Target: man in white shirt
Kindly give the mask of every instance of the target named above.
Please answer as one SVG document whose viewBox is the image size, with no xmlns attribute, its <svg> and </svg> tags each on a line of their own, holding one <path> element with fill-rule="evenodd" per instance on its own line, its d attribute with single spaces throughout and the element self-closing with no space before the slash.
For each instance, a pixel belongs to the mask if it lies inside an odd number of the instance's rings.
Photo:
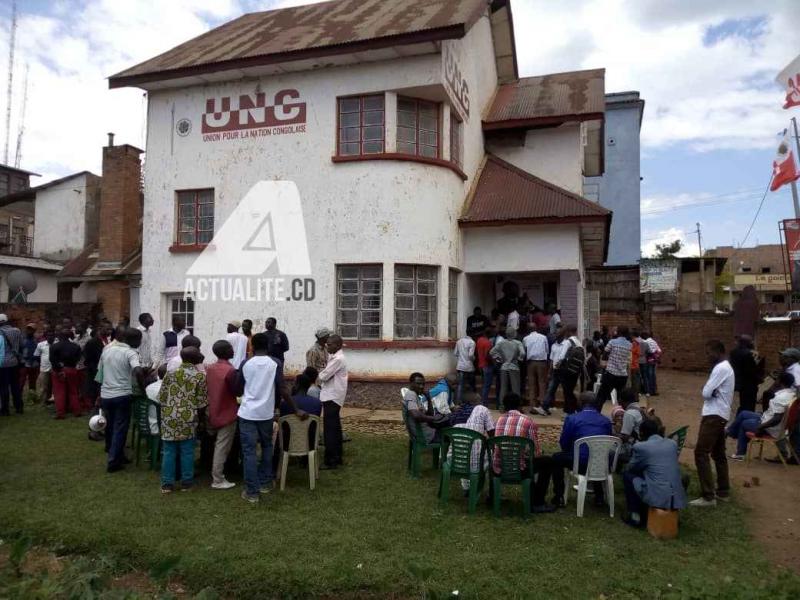
<svg viewBox="0 0 800 600">
<path fill-rule="evenodd" d="M 465 379 L 470 382 L 473 393 L 475 390 L 475 368 L 474 363 L 476 344 L 473 338 L 469 335 L 465 335 L 456 342 L 454 352 L 456 358 L 457 380 L 456 403 L 461 404 L 462 400 L 464 383 Z"/>
<path fill-rule="evenodd" d="M 546 336 L 538 332 L 536 326 L 532 325 L 532 331 L 523 340 L 526 352 L 526 359 L 528 390 L 528 399 L 532 408 L 532 412 L 540 413 L 534 409 L 540 408 L 541 402 L 545 395 L 547 384 L 547 365 L 549 346 Z"/>
<path fill-rule="evenodd" d="M 193 335 L 185 335 L 180 342 L 180 349 L 188 347 L 194 347 L 199 350 L 201 347 L 201 340 Z M 179 353 L 171 358 L 166 363 L 166 372 L 171 373 L 176 371 L 184 362 Z M 203 373 L 205 372 L 205 368 L 202 362 L 194 367 L 199 371 Z"/>
<path fill-rule="evenodd" d="M 327 366 L 319 374 L 318 380 L 321 387 L 320 398 L 323 408 L 323 427 L 325 446 L 324 464 L 321 469 L 335 469 L 343 464 L 342 455 L 342 430 L 340 416 L 340 412 L 346 397 L 348 382 L 348 375 L 346 361 L 342 350 L 343 340 L 339 335 L 334 334 L 329 337 L 326 345 L 329 355 Z"/>
<path fill-rule="evenodd" d="M 39 373 L 36 383 L 36 390 L 39 400 L 44 404 L 50 399 L 52 388 L 52 378 L 51 380 L 52 367 L 49 356 L 50 348 L 54 341 L 55 336 L 53 331 L 46 331 L 44 335 L 45 339 L 38 343 L 34 352 L 34 357 L 40 358 Z"/>
<path fill-rule="evenodd" d="M 139 348 L 140 364 L 142 368 L 149 369 L 153 368 L 153 354 L 151 329 L 154 323 L 154 319 L 150 313 L 141 313 L 138 318 L 139 324 L 136 328 L 142 332 L 142 341 Z"/>
<path fill-rule="evenodd" d="M 166 331 L 159 337 L 154 358 L 154 366 L 156 367 L 163 363 L 166 363 L 174 357 L 179 357 L 183 338 L 191 334 L 186 328 L 186 319 L 181 315 L 173 315 L 172 322 L 172 329 Z"/>
<path fill-rule="evenodd" d="M 702 415 L 695 450 L 695 460 L 702 496 L 690 502 L 690 506 L 701 507 L 715 506 L 717 499 L 725 501 L 729 498 L 730 486 L 726 453 L 726 437 L 725 428 L 730 416 L 735 384 L 734 372 L 729 362 L 725 359 L 726 355 L 724 345 L 719 340 L 713 340 L 706 343 L 706 350 L 709 361 L 713 366 L 710 376 L 702 391 L 703 400 Z M 714 475 L 711 468 L 711 458 L 714 462 L 716 470 L 716 490 L 714 483 Z"/>
<path fill-rule="evenodd" d="M 228 323 L 226 339 L 231 345 L 234 351 L 234 355 L 230 362 L 235 369 L 239 369 L 246 358 L 248 338 L 244 334 L 240 333 L 241 322 L 237 320 L 233 320 Z"/>
<path fill-rule="evenodd" d="M 301 419 L 307 418 L 306 412 L 297 409 L 291 396 L 283 381 L 282 370 L 276 359 L 268 355 L 269 347 L 269 337 L 264 333 L 257 333 L 252 338 L 252 343 L 254 356 L 244 362 L 238 372 L 232 371 L 237 377 L 237 396 L 241 396 L 241 403 L 237 414 L 243 458 L 245 488 L 242 493 L 242 498 L 251 503 L 259 502 L 261 494 L 269 494 L 274 477 L 272 469 L 273 446 L 272 441 L 273 425 L 276 409 L 276 394 L 288 404 Z M 258 460 L 256 451 L 260 443 L 262 459 Z"/>
<path fill-rule="evenodd" d="M 564 330 L 562 326 L 559 330 L 556 338 L 550 346 L 549 359 L 549 377 L 546 391 L 544 396 L 542 409 L 545 414 L 549 414 L 550 409 L 553 405 L 559 382 L 555 375 L 555 373 L 564 357 L 570 345 L 568 340 L 564 336 Z M 534 412 L 541 414 L 538 410 Z"/>
</svg>

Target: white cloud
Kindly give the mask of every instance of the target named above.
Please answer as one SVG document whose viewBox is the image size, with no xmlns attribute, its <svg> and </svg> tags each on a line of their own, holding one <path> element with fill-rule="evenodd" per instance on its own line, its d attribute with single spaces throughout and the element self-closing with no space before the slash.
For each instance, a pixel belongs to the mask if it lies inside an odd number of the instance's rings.
<svg viewBox="0 0 800 600">
<path fill-rule="evenodd" d="M 678 240 L 682 242 L 682 249 L 677 255 L 682 257 L 687 256 L 698 256 L 698 246 L 696 236 L 693 232 L 687 232 L 680 228 L 673 227 L 655 232 L 649 232 L 645 231 L 642 241 L 642 257 L 652 257 L 656 252 L 656 246 L 660 244 L 668 244 Z"/>
<path fill-rule="evenodd" d="M 752 188 L 727 193 L 717 194 L 708 192 L 667 194 L 656 194 L 644 197 L 641 201 L 641 212 L 643 220 L 656 217 L 679 210 L 689 210 L 746 201 L 751 203 L 756 202 L 764 195 L 766 189 Z"/>
</svg>

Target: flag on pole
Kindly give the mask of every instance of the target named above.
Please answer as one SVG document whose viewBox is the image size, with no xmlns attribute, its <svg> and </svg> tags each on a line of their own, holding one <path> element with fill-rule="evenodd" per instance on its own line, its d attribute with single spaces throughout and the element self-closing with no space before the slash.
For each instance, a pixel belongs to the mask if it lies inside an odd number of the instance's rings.
<svg viewBox="0 0 800 600">
<path fill-rule="evenodd" d="M 800 56 L 798 56 L 785 68 L 779 74 L 776 79 L 777 83 L 785 89 L 785 102 L 782 108 L 787 109 L 796 106 L 800 106 Z"/>
<path fill-rule="evenodd" d="M 800 178 L 800 173 L 797 168 L 792 150 L 790 148 L 790 140 L 787 128 L 783 133 L 783 138 L 778 148 L 776 156 L 773 162 L 773 171 L 770 191 L 775 191 L 785 184 L 793 182 Z"/>
</svg>

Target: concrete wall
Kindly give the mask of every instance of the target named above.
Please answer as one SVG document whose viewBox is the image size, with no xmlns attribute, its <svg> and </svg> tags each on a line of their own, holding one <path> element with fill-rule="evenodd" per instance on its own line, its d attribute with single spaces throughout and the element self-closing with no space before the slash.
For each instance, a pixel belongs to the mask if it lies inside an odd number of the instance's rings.
<svg viewBox="0 0 800 600">
<path fill-rule="evenodd" d="M 579 195 L 583 195 L 582 159 L 582 150 L 579 124 L 568 124 L 559 127 L 533 130 L 527 132 L 522 146 L 497 140 L 487 143 L 487 150 L 518 167 L 543 179 Z"/>
<path fill-rule="evenodd" d="M 596 201 L 613 212 L 609 250 L 607 265 L 625 265 L 636 264 L 640 257 L 641 236 L 640 213 L 640 108 L 638 103 L 617 103 L 612 101 L 606 103 L 605 140 L 605 171 L 603 176 L 585 178 L 585 197 Z"/>
<path fill-rule="evenodd" d="M 463 231 L 464 254 L 464 265 L 466 273 L 505 273 L 550 270 L 579 270 L 581 264 L 579 230 L 577 225 L 565 225 L 529 226 L 520 226 L 468 228 Z"/>
<path fill-rule="evenodd" d="M 35 275 L 37 283 L 37 287 L 35 291 L 27 297 L 30 302 L 46 303 L 50 302 L 55 303 L 57 300 L 57 281 L 54 271 L 47 271 L 28 268 L 28 270 Z M 4 302 L 8 300 L 8 292 L 7 277 L 10 272 L 17 269 L 26 269 L 23 267 L 18 267 L 0 266 L 0 299 Z"/>
<path fill-rule="evenodd" d="M 313 341 L 314 328 L 335 325 L 335 264 L 376 263 L 383 264 L 383 341 L 393 340 L 393 266 L 399 263 L 437 265 L 440 270 L 438 294 L 438 340 L 447 340 L 447 268 L 462 268 L 458 220 L 469 185 L 483 155 L 480 113 L 494 94 L 496 78 L 488 18 L 482 18 L 463 41 L 461 70 L 469 83 L 471 116 L 463 125 L 465 182 L 448 168 L 409 162 L 387 161 L 332 163 L 336 148 L 336 96 L 392 91 L 423 86 L 442 88 L 442 60 L 439 54 L 309 72 L 287 74 L 249 81 L 153 92 L 149 95 L 147 163 L 145 182 L 143 269 L 140 308 L 155 315 L 157 330 L 162 329 L 168 316 L 166 293 L 183 293 L 186 271 L 198 255 L 169 253 L 175 234 L 175 190 L 205 188 L 215 189 L 215 226 L 217 230 L 251 187 L 260 180 L 293 180 L 299 188 L 316 296 L 312 302 L 197 302 L 195 313 L 195 331 L 207 345 L 224 335 L 227 319 L 253 318 L 259 331 L 266 316 L 275 316 L 293 346 L 287 357 L 288 370 L 304 367 L 304 352 Z M 306 132 L 245 139 L 204 141 L 200 126 L 207 99 L 255 92 L 258 88 L 270 98 L 281 89 L 297 89 L 307 107 Z M 434 350 L 404 350 L 402 356 L 383 350 L 353 350 L 351 359 L 353 374 L 404 371 L 420 368 L 442 372 L 449 366 L 449 352 Z M 176 121 L 189 118 L 193 126 L 187 136 L 174 135 Z M 391 145 L 392 95 L 387 94 L 387 147 Z M 264 276 L 278 275 L 270 270 Z"/>
<path fill-rule="evenodd" d="M 97 295 L 96 284 L 93 282 L 83 282 L 75 288 L 73 288 L 72 295 L 73 302 L 80 303 L 97 303 Z"/>
<path fill-rule="evenodd" d="M 66 261 L 75 257 L 83 250 L 87 233 L 86 225 L 87 179 L 95 176 L 82 175 L 37 192 L 35 204 L 35 219 L 34 252 L 35 256 L 51 260 Z M 90 184 L 88 192 L 93 188 Z"/>
</svg>

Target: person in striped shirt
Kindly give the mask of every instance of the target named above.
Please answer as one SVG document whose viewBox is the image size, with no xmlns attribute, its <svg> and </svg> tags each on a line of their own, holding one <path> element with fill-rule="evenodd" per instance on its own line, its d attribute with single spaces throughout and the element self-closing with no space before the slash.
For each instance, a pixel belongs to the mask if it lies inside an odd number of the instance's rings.
<svg viewBox="0 0 800 600">
<path fill-rule="evenodd" d="M 552 457 L 542 455 L 540 442 L 538 436 L 538 426 L 531 418 L 518 411 L 522 403 L 522 399 L 519 394 L 511 393 L 504 397 L 503 404 L 507 412 L 499 417 L 495 426 L 495 436 L 512 436 L 530 439 L 534 445 L 533 467 L 537 477 L 536 481 L 531 487 L 531 497 L 532 513 L 545 513 L 554 512 L 555 506 L 545 503 L 545 497 L 551 478 L 553 468 Z M 495 454 L 492 467 L 496 474 L 500 474 L 500 454 Z M 525 454 L 520 461 L 524 472 L 522 477 L 526 477 L 528 458 Z"/>
</svg>

